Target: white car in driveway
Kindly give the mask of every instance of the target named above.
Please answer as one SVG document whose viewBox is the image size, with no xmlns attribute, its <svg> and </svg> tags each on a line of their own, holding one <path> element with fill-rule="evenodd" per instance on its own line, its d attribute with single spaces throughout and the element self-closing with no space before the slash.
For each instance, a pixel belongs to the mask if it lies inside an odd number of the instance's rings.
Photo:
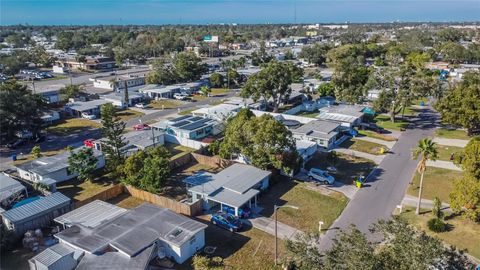
<svg viewBox="0 0 480 270">
<path fill-rule="evenodd" d="M 333 184 L 335 180 L 333 176 L 329 175 L 327 172 L 317 168 L 311 168 L 308 173 L 308 176 L 309 180 L 312 180 L 320 182 L 326 184 Z"/>
<path fill-rule="evenodd" d="M 136 103 L 135 106 L 136 108 L 140 108 L 143 109 L 147 108 L 147 105 L 144 103 Z"/>
<path fill-rule="evenodd" d="M 91 120 L 96 119 L 96 116 L 92 114 L 84 113 L 81 114 L 82 118 L 83 118 Z"/>
<path fill-rule="evenodd" d="M 186 100 L 188 97 L 188 95 L 183 93 L 175 93 L 173 97 L 178 100 Z"/>
</svg>

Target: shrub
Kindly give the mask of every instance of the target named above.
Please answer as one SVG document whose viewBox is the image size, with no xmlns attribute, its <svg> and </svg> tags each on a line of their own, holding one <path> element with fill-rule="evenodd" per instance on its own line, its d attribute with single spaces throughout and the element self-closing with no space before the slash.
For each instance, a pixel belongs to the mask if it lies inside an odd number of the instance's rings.
<svg viewBox="0 0 480 270">
<path fill-rule="evenodd" d="M 442 219 L 438 218 L 431 218 L 427 223 L 428 228 L 432 231 L 435 232 L 439 233 L 440 232 L 445 232 L 447 228 L 446 224 Z"/>
</svg>

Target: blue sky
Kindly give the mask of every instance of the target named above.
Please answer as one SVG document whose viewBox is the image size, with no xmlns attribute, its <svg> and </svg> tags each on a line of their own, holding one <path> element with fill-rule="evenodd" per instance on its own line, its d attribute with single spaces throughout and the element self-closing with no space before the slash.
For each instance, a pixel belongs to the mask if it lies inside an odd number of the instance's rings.
<svg viewBox="0 0 480 270">
<path fill-rule="evenodd" d="M 1 25 L 25 23 L 36 25 L 48 24 L 63 25 L 80 24 L 84 25 L 105 24 L 186 24 L 229 23 L 294 23 L 296 14 L 296 22 L 389 22 L 397 20 L 404 21 L 480 21 L 480 0 L 330 0 L 191 0 L 32 0 L 0 0 L 0 21 Z"/>
</svg>

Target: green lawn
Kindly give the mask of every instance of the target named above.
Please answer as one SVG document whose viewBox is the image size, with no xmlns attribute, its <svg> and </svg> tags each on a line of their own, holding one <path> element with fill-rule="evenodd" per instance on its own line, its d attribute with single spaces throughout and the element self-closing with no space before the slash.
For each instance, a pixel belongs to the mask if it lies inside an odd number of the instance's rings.
<svg viewBox="0 0 480 270">
<path fill-rule="evenodd" d="M 372 131 L 364 130 L 358 130 L 358 132 L 359 134 L 364 136 L 369 137 L 386 141 L 396 141 L 397 139 L 391 136 L 383 134 L 380 134 Z"/>
<path fill-rule="evenodd" d="M 100 123 L 90 120 L 82 118 L 72 118 L 70 119 L 66 119 L 59 122 L 53 125 L 48 126 L 46 129 L 47 132 L 52 133 L 59 135 L 68 135 L 81 132 L 90 129 L 96 129 L 101 127 Z"/>
<path fill-rule="evenodd" d="M 445 220 L 451 227 L 450 231 L 439 233 L 435 233 L 429 230 L 426 224 L 428 220 L 433 217 L 430 211 L 422 211 L 423 214 L 416 216 L 414 207 L 406 207 L 401 215 L 403 217 L 411 224 L 427 232 L 428 234 L 436 237 L 451 245 L 453 245 L 460 249 L 465 249 L 471 255 L 480 260 L 480 224 L 466 219 L 460 216 L 450 215 L 446 214 Z"/>
<path fill-rule="evenodd" d="M 114 180 L 110 179 L 107 174 L 106 176 L 102 177 L 91 182 L 87 181 L 83 182 L 79 181 L 76 179 L 67 181 L 57 184 L 57 191 L 62 193 L 68 197 L 78 201 L 84 200 L 105 190 L 111 187 L 115 184 Z"/>
<path fill-rule="evenodd" d="M 129 109 L 124 110 L 118 111 L 116 115 L 123 121 L 127 121 L 134 118 L 139 117 L 144 115 L 144 113 L 137 111 Z"/>
<path fill-rule="evenodd" d="M 57 80 L 69 78 L 67 76 L 57 75 L 53 76 L 55 77 L 42 79 L 42 81 L 52 81 Z"/>
<path fill-rule="evenodd" d="M 171 154 L 170 160 L 173 160 L 189 153 L 192 152 L 196 151 L 196 149 L 191 148 L 176 144 L 170 143 L 165 143 L 165 145 L 164 145 Z"/>
<path fill-rule="evenodd" d="M 345 140 L 340 146 L 348 149 L 362 152 L 374 155 L 382 155 L 381 153 L 381 149 L 387 150 L 387 147 L 383 145 L 367 141 L 360 140 L 354 139 L 348 139 L 350 140 Z"/>
<path fill-rule="evenodd" d="M 379 126 L 384 128 L 385 129 L 395 130 L 398 131 L 407 127 L 409 123 L 407 121 L 400 119 L 396 118 L 394 123 L 392 123 L 389 116 L 383 115 L 379 115 L 374 118 L 374 122 Z"/>
<path fill-rule="evenodd" d="M 298 207 L 300 209 L 282 208 L 278 210 L 278 220 L 286 224 L 303 231 L 313 231 L 318 230 L 318 221 L 324 221 L 323 228 L 327 229 L 341 213 L 348 203 L 348 199 L 343 194 L 322 188 L 319 188 L 309 183 L 304 183 L 283 179 L 271 186 L 269 190 L 261 197 L 261 207 L 265 207 L 261 214 L 273 217 L 273 205 L 290 205 Z"/>
<path fill-rule="evenodd" d="M 435 197 L 439 197 L 442 202 L 449 203 L 449 194 L 453 188 L 453 180 L 462 177 L 463 173 L 459 171 L 450 170 L 441 168 L 427 167 L 424 178 L 423 185 L 422 198 L 431 200 Z M 413 177 L 413 184 L 409 185 L 407 192 L 410 195 L 414 196 L 418 196 L 419 189 L 420 175 L 417 171 Z"/>
<path fill-rule="evenodd" d="M 205 246 L 211 246 L 216 247 L 213 257 L 218 256 L 222 258 L 224 265 L 220 269 L 244 270 L 249 269 L 261 269 L 278 270 L 282 269 L 280 265 L 274 266 L 274 236 L 254 228 L 247 228 L 238 233 L 231 233 L 224 229 L 209 224 L 209 222 L 205 222 L 210 226 L 206 229 Z M 285 258 L 285 246 L 283 240 L 278 239 L 278 256 L 280 261 Z M 191 264 L 191 258 L 181 265 L 177 266 L 175 269 L 183 270 L 192 269 Z"/>
<path fill-rule="evenodd" d="M 319 114 L 319 112 L 317 111 L 310 112 L 304 111 L 301 112 L 296 115 L 299 116 L 312 118 L 316 118 Z"/>
<path fill-rule="evenodd" d="M 337 158 L 333 160 L 329 158 L 327 153 L 317 152 L 313 158 L 307 162 L 306 166 L 305 166 L 307 170 L 311 168 L 319 168 L 325 171 L 328 166 L 333 166 L 337 168 L 337 172 L 330 174 L 335 177 L 335 180 L 347 184 L 352 184 L 353 179 L 357 178 L 360 176 L 367 176 L 373 169 L 376 166 L 375 163 L 367 159 L 362 158 L 344 154 L 340 153 L 337 153 Z"/>
<path fill-rule="evenodd" d="M 179 115 L 187 115 L 191 114 L 192 110 L 193 111 L 198 109 L 194 107 L 189 109 L 188 109 L 178 112 Z"/>
<path fill-rule="evenodd" d="M 452 129 L 440 128 L 435 131 L 435 136 L 438 137 L 446 138 L 451 139 L 456 139 L 469 140 L 470 138 L 464 130 Z"/>
<path fill-rule="evenodd" d="M 213 96 L 222 95 L 226 94 L 230 92 L 230 90 L 226 88 L 213 88 L 212 87 L 210 95 L 211 94 Z"/>
<path fill-rule="evenodd" d="M 456 154 L 457 153 L 463 152 L 463 148 L 459 147 L 449 146 L 441 145 L 437 145 L 438 154 L 438 158 L 439 160 L 450 161 L 450 157 L 452 153 Z"/>
<path fill-rule="evenodd" d="M 176 108 L 180 106 L 185 103 L 178 100 L 168 99 L 161 99 L 163 100 L 151 101 L 148 105 L 148 107 L 150 107 L 154 109 L 172 109 Z"/>
</svg>

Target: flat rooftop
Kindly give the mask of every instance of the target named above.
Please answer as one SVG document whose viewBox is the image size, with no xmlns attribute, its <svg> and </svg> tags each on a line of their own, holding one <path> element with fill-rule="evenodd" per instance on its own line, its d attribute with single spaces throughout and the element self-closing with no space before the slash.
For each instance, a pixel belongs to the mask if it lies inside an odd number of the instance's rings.
<svg viewBox="0 0 480 270">
<path fill-rule="evenodd" d="M 130 257 L 134 257 L 146 248 L 154 243 L 158 238 L 170 244 L 179 247 L 190 239 L 194 235 L 208 226 L 167 209 L 158 207 L 154 205 L 145 203 L 135 208 L 131 209 L 114 219 L 97 227 L 91 229 L 81 225 L 75 225 L 55 235 L 58 238 L 72 245 L 90 253 L 100 252 L 109 245 L 122 252 Z"/>
<path fill-rule="evenodd" d="M 125 209 L 103 201 L 96 200 L 83 206 L 73 210 L 65 214 L 54 219 L 54 221 L 66 226 L 77 225 L 79 224 L 88 228 L 94 228 L 115 218 L 128 211 Z"/>
</svg>

